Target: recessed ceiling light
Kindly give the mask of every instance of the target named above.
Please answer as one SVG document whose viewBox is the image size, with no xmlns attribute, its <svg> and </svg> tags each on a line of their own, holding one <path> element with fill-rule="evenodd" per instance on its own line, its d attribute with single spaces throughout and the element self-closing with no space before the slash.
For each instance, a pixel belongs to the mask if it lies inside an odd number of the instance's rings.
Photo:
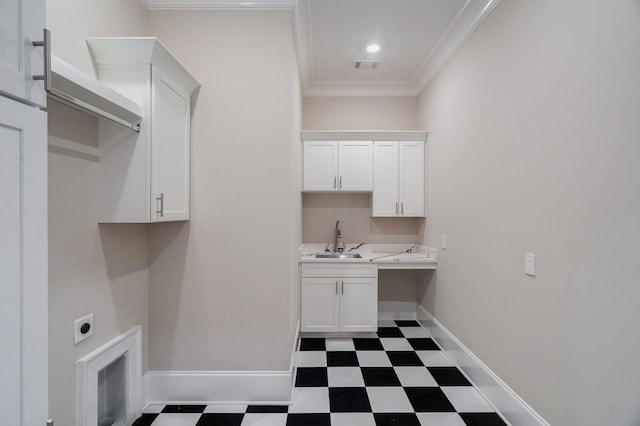
<svg viewBox="0 0 640 426">
<path fill-rule="evenodd" d="M 375 53 L 379 51 L 380 49 L 380 45 L 375 43 L 371 43 L 373 44 L 369 44 L 366 48 L 367 52 L 371 53 Z"/>
</svg>

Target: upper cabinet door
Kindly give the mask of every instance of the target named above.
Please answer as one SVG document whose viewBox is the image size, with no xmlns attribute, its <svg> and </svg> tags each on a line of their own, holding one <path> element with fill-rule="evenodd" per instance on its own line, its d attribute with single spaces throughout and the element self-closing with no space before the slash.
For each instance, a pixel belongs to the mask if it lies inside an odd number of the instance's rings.
<svg viewBox="0 0 640 426">
<path fill-rule="evenodd" d="M 335 141 L 309 141 L 304 142 L 303 153 L 303 191 L 332 191 L 336 189 L 338 184 L 338 143 Z"/>
<path fill-rule="evenodd" d="M 151 217 L 153 222 L 189 220 L 190 138 L 189 131 L 190 109 L 190 94 L 181 89 L 158 67 L 153 67 L 152 74 L 152 114 L 151 175 L 151 205 L 156 207 L 155 213 Z"/>
<path fill-rule="evenodd" d="M 344 191 L 372 191 L 373 185 L 373 141 L 339 141 L 339 166 L 338 189 Z"/>
<path fill-rule="evenodd" d="M 425 144 L 421 141 L 401 141 L 399 144 L 399 186 L 400 216 L 417 217 L 425 217 Z"/>
<path fill-rule="evenodd" d="M 395 216 L 399 215 L 399 195 L 398 191 L 399 183 L 399 175 L 398 142 L 394 141 L 374 141 L 374 180 L 373 184 L 374 188 L 372 199 L 373 212 L 372 216 L 376 217 L 381 216 Z"/>
<path fill-rule="evenodd" d="M 42 41 L 45 24 L 45 0 L 1 0 L 0 5 L 0 94 L 18 99 L 33 105 L 46 106 L 46 96 L 43 80 L 33 80 L 33 75 L 44 75 L 44 47 L 33 47 L 33 42 Z"/>
</svg>

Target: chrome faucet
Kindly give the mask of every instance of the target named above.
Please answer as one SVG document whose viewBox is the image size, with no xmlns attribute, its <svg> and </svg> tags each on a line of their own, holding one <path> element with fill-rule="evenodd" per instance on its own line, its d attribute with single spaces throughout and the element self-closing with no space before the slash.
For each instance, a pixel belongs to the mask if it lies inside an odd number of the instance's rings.
<svg viewBox="0 0 640 426">
<path fill-rule="evenodd" d="M 339 247 L 339 244 L 341 244 L 340 239 L 342 238 L 341 231 L 340 222 L 339 219 L 336 223 L 335 233 L 334 246 L 334 252 L 342 252 L 344 249 L 344 247 Z"/>
</svg>

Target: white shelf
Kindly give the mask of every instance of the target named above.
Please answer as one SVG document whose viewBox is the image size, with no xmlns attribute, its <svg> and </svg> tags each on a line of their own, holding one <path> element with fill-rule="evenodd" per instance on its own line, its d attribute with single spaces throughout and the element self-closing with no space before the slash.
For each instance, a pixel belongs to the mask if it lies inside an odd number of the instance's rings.
<svg viewBox="0 0 640 426">
<path fill-rule="evenodd" d="M 157 37 L 100 37 L 98 38 L 87 38 L 86 41 L 99 67 L 107 67 L 130 66 L 137 64 L 145 64 L 160 65 L 169 78 L 182 87 L 190 94 L 201 85 L 164 45 Z"/>
<path fill-rule="evenodd" d="M 101 82 L 91 77 L 57 57 L 51 56 L 51 89 L 48 96 L 72 106 L 119 123 L 136 130 L 142 119 L 142 106 Z"/>
</svg>

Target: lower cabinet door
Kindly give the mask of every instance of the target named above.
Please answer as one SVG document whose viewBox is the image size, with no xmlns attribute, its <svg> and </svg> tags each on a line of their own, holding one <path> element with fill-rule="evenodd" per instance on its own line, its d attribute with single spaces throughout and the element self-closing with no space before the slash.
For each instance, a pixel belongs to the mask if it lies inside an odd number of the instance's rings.
<svg viewBox="0 0 640 426">
<path fill-rule="evenodd" d="M 339 317 L 340 313 L 339 304 L 339 286 L 340 280 L 337 278 L 302 278 L 301 283 L 301 331 L 306 332 L 318 332 L 339 331 Z"/>
<path fill-rule="evenodd" d="M 340 330 L 345 332 L 370 331 L 374 332 L 377 331 L 377 315 L 378 287 L 376 278 L 342 278 L 340 285 Z"/>
</svg>

